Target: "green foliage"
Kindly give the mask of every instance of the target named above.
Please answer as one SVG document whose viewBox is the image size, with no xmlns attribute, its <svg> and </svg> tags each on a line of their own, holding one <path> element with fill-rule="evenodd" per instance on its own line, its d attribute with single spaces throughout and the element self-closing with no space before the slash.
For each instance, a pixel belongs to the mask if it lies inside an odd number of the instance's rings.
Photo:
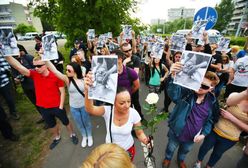
<svg viewBox="0 0 248 168">
<path fill-rule="evenodd" d="M 147 103 L 143 105 L 143 109 L 145 109 L 146 113 L 145 111 L 146 117 L 147 115 L 150 119 L 147 121 L 142 122 L 142 126 L 135 129 L 148 129 L 149 133 L 152 137 L 155 132 L 157 128 L 157 125 L 162 121 L 168 118 L 168 113 L 157 113 L 157 109 L 156 104 L 153 104 L 151 105 Z"/>
<path fill-rule="evenodd" d="M 235 38 L 233 35 L 231 38 L 230 45 L 235 45 L 242 46 L 243 49 L 243 45 L 244 46 L 246 41 L 245 37 L 239 37 Z"/>
<path fill-rule="evenodd" d="M 234 6 L 234 2 L 233 4 L 232 0 L 221 0 L 221 3 L 215 7 L 216 10 L 218 14 L 218 19 L 215 26 L 213 27 L 216 29 L 220 31 L 220 32 L 226 29 L 226 28 L 228 24 L 231 20 L 232 15 L 233 17 Z"/>
<path fill-rule="evenodd" d="M 164 33 L 170 34 L 177 31 L 177 30 L 184 29 L 191 29 L 193 22 L 192 18 L 188 18 L 184 19 L 179 19 L 175 20 L 172 22 L 167 22 L 164 24 L 162 24 L 152 25 L 151 28 L 152 33 L 157 33 L 157 29 L 161 29 L 164 30 Z"/>
<path fill-rule="evenodd" d="M 17 29 L 14 29 L 14 32 L 15 34 L 18 33 L 22 35 L 23 35 L 28 32 L 36 32 L 36 29 L 31 25 L 26 25 L 22 23 L 20 24 L 15 28 Z"/>
<path fill-rule="evenodd" d="M 45 20 L 50 24 L 54 26 L 56 30 L 65 33 L 67 36 L 67 40 L 71 43 L 77 38 L 81 38 L 85 39 L 86 33 L 90 28 L 94 28 L 97 34 L 100 34 L 108 32 L 113 32 L 114 36 L 118 35 L 121 31 L 121 24 L 129 24 L 133 25 L 135 31 L 143 30 L 143 26 L 138 19 L 131 19 L 130 14 L 131 11 L 135 11 L 137 4 L 135 0 L 75 0 L 49 0 L 46 2 L 39 0 L 31 0 L 33 1 L 29 4 L 35 7 L 34 15 L 39 17 L 43 20 Z"/>
</svg>

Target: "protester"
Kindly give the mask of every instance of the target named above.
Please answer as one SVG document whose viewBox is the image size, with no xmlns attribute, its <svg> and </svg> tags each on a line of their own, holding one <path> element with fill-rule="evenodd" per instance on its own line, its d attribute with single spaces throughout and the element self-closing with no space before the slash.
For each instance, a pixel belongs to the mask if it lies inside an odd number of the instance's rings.
<svg viewBox="0 0 248 168">
<path fill-rule="evenodd" d="M 41 110 L 39 108 L 36 104 L 36 98 L 35 93 L 34 84 L 32 79 L 22 75 L 17 70 L 13 69 L 13 73 L 14 79 L 16 83 L 21 83 L 22 88 L 24 93 L 36 108 L 40 115 L 40 119 L 36 122 L 38 124 L 44 122 L 44 120 L 42 116 Z M 22 65 L 28 69 L 33 69 L 35 68 L 33 64 L 33 59 L 34 57 L 28 54 L 25 54 L 25 49 L 22 45 L 22 47 L 19 47 L 19 49 L 20 55 L 17 57 L 16 58 Z M 48 127 L 45 123 L 44 128 L 45 129 L 49 128 Z"/>
<path fill-rule="evenodd" d="M 94 149 L 88 156 L 84 162 L 82 164 L 81 168 L 135 168 L 135 167 L 132 163 L 128 154 L 124 149 L 119 146 L 115 144 L 102 144 Z"/>
<path fill-rule="evenodd" d="M 123 60 L 123 65 L 124 65 L 135 70 L 137 74 L 139 74 L 140 62 L 140 58 L 135 55 L 132 54 L 132 48 L 130 44 L 128 43 L 123 43 L 121 47 L 122 52 L 124 53 L 126 57 L 124 61 Z M 140 104 L 139 99 L 139 90 L 138 90 L 131 95 L 132 104 L 133 104 L 135 109 L 137 110 L 140 115 L 143 121 L 144 117 L 142 113 Z"/>
<path fill-rule="evenodd" d="M 131 133 L 133 127 L 137 127 L 141 126 L 140 120 L 142 120 L 136 110 L 130 107 L 131 103 L 130 94 L 127 89 L 118 86 L 115 100 L 114 105 L 108 106 L 94 106 L 92 100 L 88 99 L 88 89 L 90 85 L 91 87 L 94 81 L 91 74 L 87 74 L 85 80 L 85 105 L 86 111 L 93 115 L 99 116 L 103 116 L 105 121 L 107 134 L 105 139 L 106 143 L 115 143 L 119 145 L 128 152 L 132 161 L 135 155 L 135 151 L 134 140 Z M 142 143 L 146 144 L 148 143 L 148 139 L 144 133 L 142 129 L 135 129 L 136 136 Z"/>
<path fill-rule="evenodd" d="M 222 63 L 221 68 L 218 72 L 217 74 L 219 77 L 220 81 L 216 87 L 215 88 L 215 96 L 218 97 L 219 97 L 220 94 L 223 87 L 226 86 L 226 85 L 229 80 L 229 74 L 231 70 L 231 69 L 233 66 L 233 61 L 231 61 L 227 55 L 223 55 L 222 58 Z"/>
<path fill-rule="evenodd" d="M 7 117 L 5 113 L 3 108 L 2 108 L 0 104 L 0 130 L 4 138 L 12 141 L 17 141 L 19 140 L 19 136 L 15 135 L 13 132 L 13 130 L 10 124 L 7 119 Z"/>
<path fill-rule="evenodd" d="M 164 64 L 163 65 L 159 58 L 152 58 L 152 59 L 149 65 L 150 67 L 150 73 L 149 88 L 149 92 L 160 93 L 161 91 L 161 87 L 164 87 L 164 83 L 166 78 L 168 75 L 169 71 Z"/>
<path fill-rule="evenodd" d="M 123 61 L 125 58 L 125 54 L 119 50 L 114 50 L 112 54 L 116 54 L 118 57 L 118 79 L 117 86 L 126 88 L 129 92 L 131 96 L 133 92 L 134 93 L 139 89 L 140 85 L 140 82 L 137 73 L 132 69 L 123 65 Z"/>
<path fill-rule="evenodd" d="M 82 136 L 82 140 L 81 145 L 82 147 L 86 147 L 87 143 L 90 148 L 93 145 L 92 130 L 91 120 L 89 114 L 85 111 L 84 102 L 84 93 L 83 95 L 84 89 L 84 83 L 81 68 L 79 64 L 73 62 L 67 65 L 66 70 L 66 75 L 63 74 L 56 69 L 51 62 L 47 61 L 46 64 L 49 69 L 50 70 L 60 79 L 66 83 L 69 93 L 69 98 L 70 110 L 78 128 L 79 129 Z"/>
<path fill-rule="evenodd" d="M 170 115 L 168 122 L 169 128 L 168 135 L 169 141 L 166 148 L 165 153 L 165 158 L 163 162 L 163 167 L 169 167 L 175 150 L 179 146 L 177 158 L 179 168 L 186 168 L 185 159 L 187 154 L 192 148 L 194 143 L 197 143 L 203 140 L 210 132 L 214 121 L 217 117 L 214 116 L 219 113 L 218 102 L 215 97 L 211 92 L 217 84 L 218 84 L 219 80 L 216 74 L 208 71 L 205 75 L 201 87 L 198 91 L 193 91 L 175 84 L 173 84 L 173 79 L 178 72 L 182 70 L 182 64 L 178 62 L 173 64 L 170 69 L 171 75 L 168 80 L 167 90 L 168 94 L 172 101 L 176 104 L 173 110 Z"/>
<path fill-rule="evenodd" d="M 206 168 L 210 168 L 214 166 L 226 151 L 236 144 L 239 140 L 239 137 L 242 130 L 248 132 L 248 87 L 246 90 L 240 93 L 232 93 L 227 99 L 226 105 L 229 107 L 225 110 L 221 108 L 221 116 L 219 120 L 215 125 L 213 129 L 209 135 L 205 138 L 203 143 L 200 148 L 198 155 L 198 160 L 194 166 L 194 168 L 201 168 L 201 163 L 208 151 L 213 148 L 213 151 L 207 164 Z"/>
<path fill-rule="evenodd" d="M 11 81 L 9 78 L 11 69 L 8 63 L 2 55 L 0 53 L 0 93 L 6 101 L 6 102 L 8 106 L 10 115 L 12 119 L 19 120 L 20 118 L 20 117 L 16 110 L 16 107 L 13 95 L 13 90 L 12 86 Z"/>
<path fill-rule="evenodd" d="M 229 80 L 227 84 L 226 89 L 224 96 L 226 98 L 233 92 L 240 92 L 245 90 L 248 85 L 248 69 L 247 71 L 248 63 L 248 54 L 242 58 L 238 59 L 235 63 L 234 65 L 230 70 L 229 76 L 230 74 Z"/>
<path fill-rule="evenodd" d="M 36 105 L 40 108 L 43 117 L 46 123 L 50 129 L 54 139 L 50 146 L 50 150 L 57 146 L 61 139 L 59 127 L 56 123 L 56 117 L 60 119 L 61 121 L 66 127 L 70 135 L 71 141 L 75 144 L 79 143 L 75 133 L 74 133 L 72 125 L 67 117 L 66 112 L 64 108 L 65 92 L 64 85 L 63 81 L 59 80 L 52 72 L 47 69 L 45 62 L 41 60 L 41 57 L 34 58 L 33 63 L 35 70 L 30 70 L 22 65 L 15 59 L 11 56 L 5 56 L 6 60 L 8 61 L 10 65 L 22 74 L 33 79 L 35 88 L 36 100 Z"/>
</svg>

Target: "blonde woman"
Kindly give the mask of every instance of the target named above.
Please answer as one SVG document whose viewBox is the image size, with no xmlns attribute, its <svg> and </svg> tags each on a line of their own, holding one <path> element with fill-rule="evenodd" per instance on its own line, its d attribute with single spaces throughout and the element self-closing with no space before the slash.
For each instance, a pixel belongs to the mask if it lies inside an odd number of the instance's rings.
<svg viewBox="0 0 248 168">
<path fill-rule="evenodd" d="M 107 144 L 103 144 L 95 148 L 86 159 L 83 163 L 81 167 L 82 168 L 135 168 L 135 167 L 132 163 L 128 154 L 124 149 L 119 146 L 115 144 L 109 144 L 111 143 Z"/>
</svg>

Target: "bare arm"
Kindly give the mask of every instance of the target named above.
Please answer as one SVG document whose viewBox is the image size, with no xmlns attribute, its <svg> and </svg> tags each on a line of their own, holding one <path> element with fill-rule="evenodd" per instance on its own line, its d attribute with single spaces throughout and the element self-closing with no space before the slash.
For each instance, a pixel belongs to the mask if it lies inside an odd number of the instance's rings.
<svg viewBox="0 0 248 168">
<path fill-rule="evenodd" d="M 132 29 L 132 51 L 135 55 L 137 53 L 136 44 L 135 33 Z"/>
<path fill-rule="evenodd" d="M 23 75 L 28 76 L 29 78 L 30 74 L 30 71 L 19 62 L 14 58 L 12 56 L 9 56 L 5 57 L 5 58 L 11 66 L 15 69 L 20 73 Z"/>
<path fill-rule="evenodd" d="M 59 87 L 60 95 L 60 103 L 59 108 L 62 109 L 63 109 L 64 105 L 65 97 L 65 88 L 63 87 Z"/>
<path fill-rule="evenodd" d="M 236 125 L 241 129 L 246 132 L 248 132 L 248 125 L 242 121 L 238 119 L 229 112 L 223 109 L 221 109 L 221 113 L 222 117 L 225 117 L 223 118 L 227 119 Z"/>
<path fill-rule="evenodd" d="M 248 95 L 248 87 L 245 91 L 238 93 L 234 93 L 230 94 L 228 98 L 227 99 L 226 104 L 229 106 L 233 106 L 238 104 L 243 100 L 247 99 Z"/>
<path fill-rule="evenodd" d="M 49 61 L 45 61 L 46 65 L 48 68 L 48 69 L 52 71 L 55 75 L 56 76 L 60 79 L 66 83 L 66 85 L 69 85 L 69 80 L 67 76 L 63 74 L 59 71 L 58 71 L 54 65 Z"/>
<path fill-rule="evenodd" d="M 133 93 L 137 91 L 140 87 L 140 83 L 138 78 L 137 80 L 133 81 L 133 84 L 131 92 Z"/>
<path fill-rule="evenodd" d="M 234 74 L 235 72 L 233 68 L 230 68 L 229 77 L 228 83 L 226 84 L 230 84 L 234 78 Z"/>
<path fill-rule="evenodd" d="M 93 84 L 92 75 L 90 71 L 86 76 L 84 80 L 85 84 L 85 106 L 86 112 L 90 113 L 90 114 L 98 116 L 102 116 L 105 112 L 104 106 L 95 106 L 93 105 L 93 101 L 89 99 L 88 98 L 88 90 L 89 86 L 91 86 Z"/>
<path fill-rule="evenodd" d="M 210 67 L 216 69 L 216 71 L 220 71 L 221 69 L 221 63 L 217 63 L 215 66 L 215 64 L 211 64 Z"/>
<path fill-rule="evenodd" d="M 147 144 L 149 140 L 148 139 L 143 130 L 141 129 L 136 129 L 135 131 L 137 138 L 138 136 L 139 141 L 143 143 L 143 144 Z M 139 122 L 136 124 L 134 124 L 134 127 L 140 127 L 141 125 L 141 123 Z"/>
</svg>

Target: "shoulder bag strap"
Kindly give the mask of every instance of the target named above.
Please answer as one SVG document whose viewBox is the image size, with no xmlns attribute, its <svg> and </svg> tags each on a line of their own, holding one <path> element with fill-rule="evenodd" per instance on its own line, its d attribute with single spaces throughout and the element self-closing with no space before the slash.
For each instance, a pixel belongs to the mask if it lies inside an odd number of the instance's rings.
<svg viewBox="0 0 248 168">
<path fill-rule="evenodd" d="M 71 79 L 71 81 L 78 91 L 84 98 L 85 96 L 85 95 L 78 87 L 74 79 Z"/>
</svg>

